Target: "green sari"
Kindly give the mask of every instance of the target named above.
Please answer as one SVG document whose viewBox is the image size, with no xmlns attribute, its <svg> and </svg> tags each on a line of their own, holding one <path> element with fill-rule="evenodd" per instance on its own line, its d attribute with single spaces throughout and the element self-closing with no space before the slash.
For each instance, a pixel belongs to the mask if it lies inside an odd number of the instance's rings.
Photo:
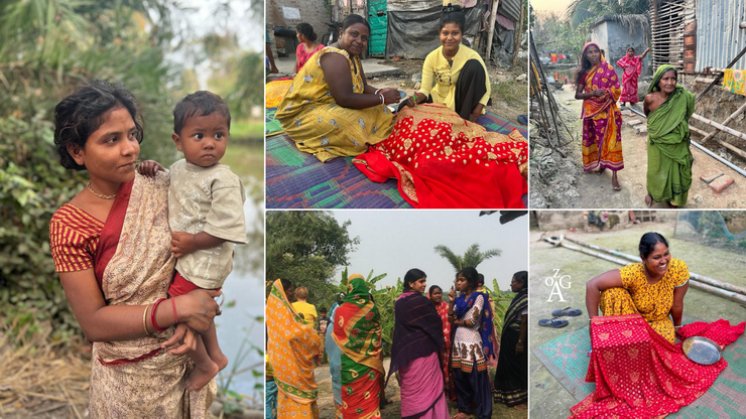
<svg viewBox="0 0 746 419">
<path fill-rule="evenodd" d="M 690 137 L 688 120 L 694 111 L 694 95 L 681 86 L 677 85 L 675 90 L 662 105 L 648 115 L 647 125 L 648 133 L 648 151 L 647 190 L 651 197 L 657 202 L 667 202 L 675 206 L 682 206 L 686 204 L 689 190 L 692 182 L 692 165 L 693 159 L 690 149 Z M 659 90 L 658 84 L 664 73 L 675 68 L 670 65 L 661 65 L 655 73 L 648 92 L 651 93 Z"/>
</svg>

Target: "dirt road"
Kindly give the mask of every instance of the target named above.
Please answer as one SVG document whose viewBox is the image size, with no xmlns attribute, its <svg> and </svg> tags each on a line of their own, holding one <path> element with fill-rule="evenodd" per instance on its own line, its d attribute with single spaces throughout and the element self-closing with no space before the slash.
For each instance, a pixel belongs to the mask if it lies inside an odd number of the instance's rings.
<svg viewBox="0 0 746 419">
<path fill-rule="evenodd" d="M 608 170 L 603 174 L 585 174 L 582 169 L 581 158 L 581 122 L 579 118 L 581 106 L 581 101 L 574 99 L 574 91 L 571 86 L 566 85 L 564 89 L 553 91 L 557 102 L 565 108 L 561 112 L 563 119 L 575 137 L 567 149 L 570 154 L 562 161 L 553 161 L 558 166 L 557 171 L 543 170 L 546 181 L 542 182 L 534 175 L 531 179 L 531 206 L 535 208 L 645 208 L 644 199 L 647 193 L 646 186 L 647 157 L 646 138 L 645 134 L 638 134 L 627 122 L 636 118 L 644 122 L 644 118 L 637 116 L 623 116 L 622 142 L 625 168 L 617 173 L 623 190 L 614 193 L 611 186 L 611 174 Z M 693 180 L 687 204 L 687 208 L 746 208 L 746 178 L 692 146 L 694 160 L 693 169 Z M 700 178 L 702 174 L 718 171 L 733 178 L 735 183 L 719 194 L 710 189 Z M 654 204 L 659 208 L 665 208 L 666 204 Z"/>
</svg>

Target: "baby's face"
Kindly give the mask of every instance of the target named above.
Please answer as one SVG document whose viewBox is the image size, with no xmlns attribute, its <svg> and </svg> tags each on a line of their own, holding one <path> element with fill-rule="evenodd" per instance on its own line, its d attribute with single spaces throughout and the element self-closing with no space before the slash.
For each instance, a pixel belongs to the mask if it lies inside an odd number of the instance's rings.
<svg viewBox="0 0 746 419">
<path fill-rule="evenodd" d="M 201 167 L 210 167 L 218 164 L 225 152 L 229 138 L 229 129 L 226 117 L 216 111 L 210 114 L 203 116 L 194 116 L 187 119 L 184 124 L 180 133 L 174 133 L 172 137 L 176 145 L 177 149 L 183 153 L 186 160 L 191 163 Z"/>
</svg>

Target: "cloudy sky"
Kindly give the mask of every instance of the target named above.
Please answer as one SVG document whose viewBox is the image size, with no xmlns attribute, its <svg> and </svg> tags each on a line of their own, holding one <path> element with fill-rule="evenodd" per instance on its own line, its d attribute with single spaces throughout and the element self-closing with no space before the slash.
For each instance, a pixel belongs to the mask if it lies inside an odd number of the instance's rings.
<svg viewBox="0 0 746 419">
<path fill-rule="evenodd" d="M 477 242 L 482 250 L 497 248 L 502 251 L 501 256 L 490 258 L 476 268 L 487 277 L 488 284 L 494 278 L 498 279 L 501 289 L 507 290 L 514 271 L 527 270 L 528 214 L 503 225 L 499 224 L 499 213 L 480 217 L 478 211 L 334 211 L 333 216 L 341 222 L 349 220 L 351 224 L 348 228 L 350 235 L 360 237 L 360 244 L 355 252 L 351 254 L 349 271 L 361 273 L 367 276 L 371 269 L 377 274 L 386 273 L 387 277 L 378 284 L 392 285 L 411 268 L 419 268 L 428 275 L 428 286 L 435 284 L 449 290 L 456 274 L 451 265 L 433 250 L 436 245 L 445 245 L 457 254 L 463 254 L 469 245 Z"/>
</svg>

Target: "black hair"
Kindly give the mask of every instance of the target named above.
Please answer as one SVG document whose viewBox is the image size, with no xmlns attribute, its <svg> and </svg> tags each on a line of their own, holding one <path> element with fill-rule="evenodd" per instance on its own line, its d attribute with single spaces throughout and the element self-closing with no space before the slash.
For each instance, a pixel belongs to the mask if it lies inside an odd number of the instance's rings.
<svg viewBox="0 0 746 419">
<path fill-rule="evenodd" d="M 627 51 L 632 50 L 632 51 L 634 55 L 635 51 L 634 47 L 631 46 L 627 48 Z"/>
<path fill-rule="evenodd" d="M 283 289 L 284 290 L 286 294 L 288 290 L 294 287 L 291 281 L 287 279 L 283 278 L 280 279 Z"/>
<path fill-rule="evenodd" d="M 408 290 L 411 289 L 411 283 L 412 283 L 427 276 L 422 270 L 415 268 L 408 270 L 404 277 L 404 290 Z"/>
<path fill-rule="evenodd" d="M 457 277 L 462 276 L 466 278 L 471 290 L 476 290 L 478 286 L 478 273 L 476 269 L 472 267 L 466 267 L 457 272 Z"/>
<path fill-rule="evenodd" d="M 638 247 L 640 256 L 642 259 L 646 259 L 653 251 L 657 243 L 663 243 L 666 247 L 670 247 L 668 243 L 664 236 L 656 232 L 647 232 L 641 237 L 640 242 Z"/>
<path fill-rule="evenodd" d="M 452 11 L 445 10 L 440 19 L 439 26 L 439 32 L 447 23 L 454 23 L 458 25 L 462 34 L 464 33 L 464 29 L 466 24 L 466 21 L 464 13 L 457 9 L 455 9 Z"/>
<path fill-rule="evenodd" d="M 220 96 L 208 91 L 198 91 L 184 97 L 175 107 L 173 111 L 174 123 L 174 133 L 179 134 L 183 127 L 187 119 L 197 116 L 206 116 L 216 112 L 225 117 L 229 130 L 230 128 L 231 116 L 227 105 Z"/>
<path fill-rule="evenodd" d="M 346 30 L 349 27 L 355 24 L 359 23 L 363 24 L 367 27 L 370 33 L 371 28 L 367 20 L 361 16 L 356 14 L 350 14 L 343 20 L 342 25 L 342 31 Z"/>
<path fill-rule="evenodd" d="M 514 279 L 522 284 L 521 289 L 527 289 L 528 287 L 528 275 L 527 271 L 523 270 L 524 271 L 519 271 L 513 274 L 513 279 Z"/>
<path fill-rule="evenodd" d="M 484 285 L 485 281 L 485 278 L 483 274 L 479 273 L 478 275 L 478 279 L 477 281 L 478 285 Z"/>
<path fill-rule="evenodd" d="M 133 95 L 122 85 L 114 84 L 101 80 L 94 80 L 63 99 L 55 106 L 54 115 L 55 128 L 54 133 L 54 144 L 59 155 L 62 166 L 68 169 L 85 170 L 84 166 L 77 164 L 68 151 L 68 146 L 83 148 L 91 134 L 101 127 L 105 117 L 112 109 L 123 108 L 127 110 L 135 123 L 135 136 L 139 143 L 143 141 L 143 130 L 142 121 Z"/>
<path fill-rule="evenodd" d="M 591 69 L 593 65 L 587 57 L 586 53 L 589 49 L 590 45 L 581 51 L 581 59 L 580 66 L 577 71 L 575 84 L 578 86 L 582 85 L 587 71 Z M 599 53 L 602 53 L 600 48 L 595 44 L 592 45 L 599 49 Z"/>
<path fill-rule="evenodd" d="M 314 42 L 317 38 L 317 34 L 315 33 L 313 27 L 309 24 L 304 22 L 296 25 L 296 32 L 302 34 L 306 38 L 312 42 Z"/>
<path fill-rule="evenodd" d="M 442 288 L 439 286 L 437 285 L 433 285 L 429 287 L 428 294 L 429 296 L 433 296 L 432 295 L 435 290 L 440 290 L 442 294 Z"/>
</svg>

